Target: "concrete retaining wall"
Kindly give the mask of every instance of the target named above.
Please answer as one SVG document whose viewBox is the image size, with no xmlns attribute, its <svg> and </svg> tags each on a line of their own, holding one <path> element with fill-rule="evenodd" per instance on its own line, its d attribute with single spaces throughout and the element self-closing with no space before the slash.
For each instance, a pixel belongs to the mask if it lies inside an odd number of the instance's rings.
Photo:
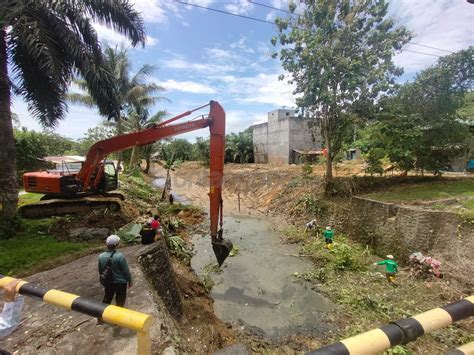
<svg viewBox="0 0 474 355">
<path fill-rule="evenodd" d="M 416 251 L 430 254 L 454 265 L 470 265 L 474 268 L 472 259 L 474 255 L 474 225 L 470 223 L 457 214 L 446 212 L 430 210 L 422 207 L 402 205 L 377 201 L 361 197 L 352 197 L 351 206 L 335 212 L 333 223 L 344 231 L 352 238 L 370 245 L 380 254 L 394 254 L 400 261 L 406 261 L 409 254 Z"/>
</svg>

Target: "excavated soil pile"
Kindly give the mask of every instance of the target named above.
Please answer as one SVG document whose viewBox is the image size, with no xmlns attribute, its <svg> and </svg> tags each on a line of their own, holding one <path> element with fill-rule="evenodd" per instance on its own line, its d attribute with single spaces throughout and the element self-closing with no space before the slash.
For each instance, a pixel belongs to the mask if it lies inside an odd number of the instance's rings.
<svg viewBox="0 0 474 355">
<path fill-rule="evenodd" d="M 159 346 L 163 349 L 171 345 L 186 353 L 208 353 L 235 343 L 235 336 L 230 326 L 221 321 L 213 313 L 213 302 L 202 284 L 189 266 L 184 265 L 182 261 L 171 259 L 165 242 L 161 239 L 154 246 L 139 257 L 139 261 L 147 278 L 160 297 L 160 301 L 175 319 L 162 324 L 162 330 L 169 338 Z"/>
</svg>

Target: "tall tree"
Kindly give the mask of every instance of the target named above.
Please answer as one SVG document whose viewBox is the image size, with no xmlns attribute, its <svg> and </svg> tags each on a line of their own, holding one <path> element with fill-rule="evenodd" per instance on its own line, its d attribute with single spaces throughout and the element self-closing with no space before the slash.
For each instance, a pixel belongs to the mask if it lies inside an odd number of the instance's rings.
<svg viewBox="0 0 474 355">
<path fill-rule="evenodd" d="M 170 171 L 174 171 L 177 163 L 178 162 L 176 158 L 175 153 L 169 146 L 164 146 L 161 151 L 161 161 L 157 162 L 166 170 L 166 176 L 165 185 L 161 197 L 161 201 L 165 200 L 167 195 L 171 194 L 171 180 Z"/>
<path fill-rule="evenodd" d="M 225 158 L 227 162 L 240 163 L 248 163 L 253 161 L 253 145 L 252 132 L 247 130 L 246 131 L 237 133 L 239 134 L 232 133 L 226 136 L 226 145 L 225 150 L 226 156 Z"/>
<path fill-rule="evenodd" d="M 163 110 L 158 111 L 157 113 L 150 117 L 148 109 L 146 106 L 138 106 L 127 118 L 124 126 L 125 130 L 129 132 L 143 130 L 161 122 L 163 118 L 168 114 L 167 111 Z M 146 162 L 144 172 L 148 173 L 150 168 L 151 160 L 153 154 L 158 152 L 158 150 L 161 146 L 159 142 L 158 143 L 150 144 L 143 147 L 133 147 L 130 159 L 129 168 L 131 170 L 138 166 L 140 158 L 144 158 Z"/>
<path fill-rule="evenodd" d="M 385 92 L 389 91 L 394 85 L 394 78 L 403 72 L 392 63 L 392 55 L 410 40 L 410 33 L 403 27 L 396 28 L 393 19 L 387 18 L 388 5 L 386 1 L 360 0 L 356 1 L 344 0 L 307 0 L 302 14 L 288 19 L 277 18 L 278 36 L 272 38 L 272 43 L 282 45 L 279 55 L 283 68 L 290 73 L 289 83 L 295 85 L 296 103 L 304 115 L 312 119 L 313 129 L 320 128 L 328 152 L 326 168 L 326 177 L 329 182 L 332 178 L 332 163 L 341 148 L 343 139 L 351 125 L 350 115 L 354 113 L 367 114 L 366 110 Z M 294 12 L 298 6 L 290 2 L 289 10 Z"/>
<path fill-rule="evenodd" d="M 10 106 L 12 87 L 28 104 L 30 113 L 45 126 L 53 126 L 64 117 L 67 108 L 66 95 L 71 77 L 76 72 L 83 77 L 92 96 L 97 103 L 101 114 L 111 117 L 115 116 L 119 107 L 112 82 L 113 77 L 104 66 L 104 62 L 96 32 L 92 26 L 93 20 L 111 27 L 128 37 L 133 45 L 146 42 L 142 18 L 134 9 L 128 0 L 100 1 L 84 0 L 78 1 L 28 0 L 2 0 L 0 8 L 0 143 L 3 148 L 0 152 L 0 234 L 10 234 L 18 202 L 18 183 L 16 175 L 15 147 Z M 8 72 L 11 67 L 13 76 Z"/>
<path fill-rule="evenodd" d="M 456 53 L 440 58 L 437 64 L 419 73 L 413 82 L 407 83 L 402 86 L 394 97 L 380 101 L 381 109 L 378 122 L 366 130 L 366 138 L 362 143 L 369 156 L 380 158 L 381 149 L 400 170 L 408 171 L 414 169 L 421 172 L 426 171 L 436 172 L 447 166 L 453 158 L 461 156 L 468 147 L 467 143 L 470 135 L 468 126 L 472 123 L 472 118 L 465 112 L 469 107 L 466 103 L 465 94 L 474 88 L 474 46 Z M 377 159 L 371 162 L 377 165 Z"/>
<path fill-rule="evenodd" d="M 106 47 L 104 53 L 106 63 L 113 75 L 112 85 L 119 105 L 119 109 L 115 111 L 115 115 L 111 117 L 104 115 L 107 118 L 111 118 L 115 124 L 116 134 L 123 134 L 125 131 L 123 125 L 128 115 L 136 115 L 140 116 L 140 112 L 133 112 L 142 107 L 145 112 L 152 105 L 158 101 L 167 99 L 160 96 L 153 96 L 155 93 L 164 91 L 164 88 L 154 83 L 149 83 L 148 80 L 150 76 L 156 68 L 152 65 L 146 64 L 141 67 L 134 75 L 131 75 L 131 63 L 126 49 L 117 47 Z M 90 107 L 94 107 L 99 104 L 92 94 L 84 80 L 76 80 L 76 82 L 81 89 L 88 90 L 89 94 L 79 93 L 72 93 L 67 96 L 71 102 L 82 104 Z M 120 167 L 121 154 L 119 154 L 118 163 Z"/>
</svg>

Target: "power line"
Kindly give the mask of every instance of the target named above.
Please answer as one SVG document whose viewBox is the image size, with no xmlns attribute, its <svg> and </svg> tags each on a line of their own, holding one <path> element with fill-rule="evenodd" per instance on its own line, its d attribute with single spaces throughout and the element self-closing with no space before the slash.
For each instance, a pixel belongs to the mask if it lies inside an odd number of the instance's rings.
<svg viewBox="0 0 474 355">
<path fill-rule="evenodd" d="M 237 14 L 230 12 L 213 8 L 211 8 L 195 4 L 189 3 L 183 1 L 175 0 L 175 2 L 185 5 L 199 8 L 216 12 L 234 16 L 243 18 L 247 19 L 261 22 L 270 24 L 275 25 L 275 23 L 261 19 L 256 18 L 239 14 Z"/>
<path fill-rule="evenodd" d="M 429 55 L 427 56 L 442 57 L 439 55 L 433 54 L 421 52 L 420 52 L 406 49 L 402 49 L 401 51 L 410 52 L 420 54 Z"/>
<path fill-rule="evenodd" d="M 195 7 L 224 14 L 233 16 L 247 19 L 273 25 L 277 25 L 273 22 L 253 17 L 234 13 L 218 9 L 207 7 L 178 0 L 173 0 L 177 3 L 183 4 L 183 5 Z M 267 5 L 258 3 L 251 0 L 247 0 L 253 4 L 262 6 L 285 12 L 291 13 L 291 12 Z M 443 51 L 451 53 L 455 53 L 454 52 L 434 47 L 410 42 L 407 43 L 437 50 Z M 430 56 L 441 57 L 439 55 L 421 52 L 405 49 L 401 50 L 404 51 Z M 301 16 L 296 14 L 294 15 Z"/>
<path fill-rule="evenodd" d="M 246 0 L 249 2 L 258 6 L 259 6 L 286 13 L 296 16 L 301 17 L 301 15 L 293 12 L 275 7 L 250 0 Z M 431 46 L 412 42 L 407 42 L 410 44 L 423 47 L 437 50 L 442 51 L 449 53 L 455 53 L 452 51 L 443 49 L 436 47 Z"/>
<path fill-rule="evenodd" d="M 251 0 L 247 0 L 248 2 L 259 6 L 268 8 L 270 9 L 279 11 L 287 13 L 291 15 L 301 16 L 299 14 L 293 13 L 290 11 L 284 9 L 278 8 L 268 5 L 256 2 Z"/>
<path fill-rule="evenodd" d="M 416 43 L 412 42 L 409 42 L 410 44 L 419 46 L 428 48 L 437 50 L 446 52 L 451 53 L 455 53 L 452 51 L 443 49 L 431 46 L 430 46 Z"/>
</svg>

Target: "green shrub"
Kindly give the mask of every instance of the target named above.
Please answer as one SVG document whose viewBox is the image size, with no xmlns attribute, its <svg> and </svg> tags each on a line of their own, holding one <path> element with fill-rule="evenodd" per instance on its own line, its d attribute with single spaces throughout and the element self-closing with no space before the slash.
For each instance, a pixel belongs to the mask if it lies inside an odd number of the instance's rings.
<svg viewBox="0 0 474 355">
<path fill-rule="evenodd" d="M 312 174 L 313 172 L 313 168 L 310 164 L 306 163 L 307 164 L 302 165 L 302 168 L 303 176 L 308 176 Z"/>
<path fill-rule="evenodd" d="M 295 208 L 297 212 L 302 213 L 318 214 L 322 214 L 327 211 L 327 205 L 324 201 L 317 199 L 310 193 L 305 193 L 297 202 Z"/>
<path fill-rule="evenodd" d="M 336 243 L 334 247 L 331 251 L 334 257 L 332 262 L 333 266 L 336 270 L 345 270 L 360 271 L 365 269 L 365 267 L 360 261 L 356 254 L 356 250 L 349 245 L 344 243 Z"/>
</svg>

